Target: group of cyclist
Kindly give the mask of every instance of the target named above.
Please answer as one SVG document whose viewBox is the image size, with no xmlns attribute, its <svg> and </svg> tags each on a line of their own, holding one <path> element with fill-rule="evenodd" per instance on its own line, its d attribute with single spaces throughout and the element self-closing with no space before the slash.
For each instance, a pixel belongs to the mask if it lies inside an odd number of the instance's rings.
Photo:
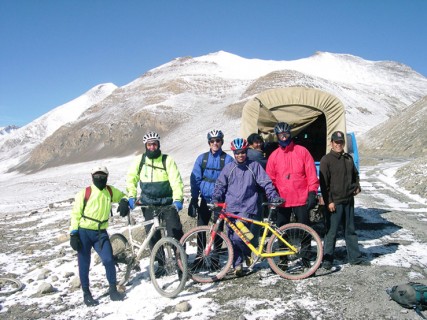
<svg viewBox="0 0 427 320">
<path fill-rule="evenodd" d="M 296 220 L 301 223 L 309 224 L 309 212 L 316 204 L 316 195 L 319 188 L 319 180 L 317 176 L 314 161 L 308 150 L 292 141 L 291 126 L 284 122 L 278 122 L 274 128 L 279 147 L 271 153 L 267 159 L 263 151 L 263 138 L 254 132 L 247 139 L 237 138 L 231 141 L 231 149 L 235 159 L 223 151 L 224 135 L 221 130 L 210 130 L 207 135 L 209 151 L 198 156 L 194 164 L 190 179 L 191 191 L 191 198 L 188 208 L 188 215 L 197 218 L 197 226 L 208 225 L 212 214 L 207 204 L 218 202 L 227 202 L 227 211 L 242 216 L 260 220 L 262 216 L 261 204 L 266 197 L 268 201 L 282 203 L 278 210 L 276 225 L 280 226 L 290 222 L 291 212 L 295 214 Z M 121 216 L 125 216 L 135 207 L 136 199 L 146 206 L 162 206 L 171 205 L 169 212 L 163 216 L 168 233 L 178 240 L 184 235 L 178 212 L 183 209 L 183 182 L 177 166 L 171 156 L 162 153 L 160 147 L 160 136 L 154 132 L 150 132 L 143 136 L 145 152 L 135 158 L 128 171 L 126 179 L 126 193 L 107 185 L 108 171 L 104 166 L 92 169 L 92 181 L 90 198 L 87 194 L 87 188 L 77 194 L 73 210 L 71 214 L 70 241 L 72 248 L 78 252 L 79 273 L 83 291 L 84 303 L 89 306 L 97 305 L 98 301 L 94 299 L 89 289 L 90 249 L 94 248 L 101 258 L 106 270 L 110 297 L 112 301 L 122 300 L 125 296 L 116 290 L 116 276 L 111 246 L 106 230 L 112 202 L 119 203 L 118 210 Z M 236 276 L 243 276 L 243 264 L 249 255 L 248 248 L 232 230 L 227 230 L 228 234 L 233 243 L 234 255 L 233 265 Z M 143 214 L 146 220 L 152 219 L 153 211 L 145 207 Z M 255 236 L 252 242 L 257 246 L 259 230 L 251 229 Z M 330 236 L 331 255 L 335 246 L 335 238 Z M 142 192 L 138 198 L 137 191 L 138 183 Z M 150 244 L 151 249 L 157 240 L 153 239 Z M 152 225 L 146 225 L 146 232 L 150 229 Z M 358 178 L 354 183 L 360 188 Z M 341 221 L 334 219 L 334 226 Z M 332 256 L 328 256 L 328 262 L 332 262 Z M 340 210 L 344 216 L 346 211 Z"/>
</svg>

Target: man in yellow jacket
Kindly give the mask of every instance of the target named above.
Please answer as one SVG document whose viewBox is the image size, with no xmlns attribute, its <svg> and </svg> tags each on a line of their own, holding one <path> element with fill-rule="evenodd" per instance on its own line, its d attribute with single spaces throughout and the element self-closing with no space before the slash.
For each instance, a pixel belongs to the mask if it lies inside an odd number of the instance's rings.
<svg viewBox="0 0 427 320">
<path fill-rule="evenodd" d="M 183 234 L 182 227 L 178 212 L 182 210 L 183 206 L 183 182 L 177 166 L 174 160 L 168 155 L 160 153 L 160 136 L 154 132 L 149 132 L 142 138 L 146 151 L 142 156 L 138 156 L 131 165 L 128 171 L 126 181 L 130 208 L 134 209 L 137 194 L 138 182 L 141 190 L 140 201 L 143 206 L 150 206 L 147 208 L 141 208 L 146 221 L 153 219 L 153 207 L 170 206 L 169 210 L 165 211 L 162 218 L 166 223 L 166 228 L 168 235 L 173 237 L 179 241 Z M 160 237 L 158 232 L 150 241 L 151 250 Z M 145 229 L 147 234 L 153 224 L 145 225 Z M 159 271 L 164 269 L 158 268 Z"/>
<path fill-rule="evenodd" d="M 109 172 L 107 168 L 103 166 L 98 166 L 91 171 L 92 181 L 92 185 L 82 190 L 76 195 L 74 205 L 71 214 L 70 239 L 70 244 L 73 249 L 77 251 L 80 279 L 83 292 L 84 302 L 87 306 L 95 306 L 99 304 L 93 297 L 89 289 L 89 271 L 91 260 L 91 249 L 93 248 L 97 252 L 101 259 L 106 271 L 106 276 L 109 283 L 109 294 L 112 301 L 123 300 L 124 296 L 117 291 L 116 284 L 116 273 L 115 264 L 113 258 L 112 249 L 107 231 L 109 217 L 111 210 L 111 204 L 120 202 L 119 209 L 121 216 L 126 216 L 129 212 L 129 208 L 123 192 L 112 186 L 107 185 L 107 181 Z"/>
</svg>

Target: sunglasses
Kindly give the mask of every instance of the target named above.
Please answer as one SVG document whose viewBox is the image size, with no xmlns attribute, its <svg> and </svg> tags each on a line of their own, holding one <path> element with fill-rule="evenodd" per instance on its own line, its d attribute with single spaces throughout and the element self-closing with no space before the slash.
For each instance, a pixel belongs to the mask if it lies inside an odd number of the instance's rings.
<svg viewBox="0 0 427 320">
<path fill-rule="evenodd" d="M 242 154 L 246 155 L 247 151 L 245 150 L 239 150 L 237 151 L 233 151 L 234 153 L 234 155 L 244 155 Z"/>
<path fill-rule="evenodd" d="M 281 138 L 281 140 L 285 138 L 288 139 L 290 138 L 291 134 L 289 133 L 281 133 L 277 135 L 280 140 Z"/>
<path fill-rule="evenodd" d="M 95 173 L 94 175 L 93 173 L 93 178 L 98 179 L 107 179 L 107 175 L 102 173 Z"/>
<path fill-rule="evenodd" d="M 216 139 L 210 139 L 209 142 L 211 144 L 216 143 L 214 142 L 218 143 L 222 142 L 222 140 L 218 138 Z"/>
</svg>

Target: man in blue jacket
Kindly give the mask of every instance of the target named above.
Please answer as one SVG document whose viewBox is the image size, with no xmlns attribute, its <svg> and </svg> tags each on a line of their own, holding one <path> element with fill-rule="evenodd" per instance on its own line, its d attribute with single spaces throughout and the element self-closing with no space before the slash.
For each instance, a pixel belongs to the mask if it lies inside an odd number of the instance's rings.
<svg viewBox="0 0 427 320">
<path fill-rule="evenodd" d="M 232 162 L 233 158 L 222 150 L 222 146 L 224 142 L 224 135 L 221 130 L 214 129 L 208 132 L 207 137 L 210 149 L 207 153 L 200 154 L 197 158 L 192 171 L 190 179 L 191 189 L 191 200 L 189 205 L 188 214 L 191 217 L 197 217 L 197 226 L 208 225 L 211 216 L 211 212 L 206 205 L 211 202 L 212 194 L 216 180 L 225 164 Z M 201 199 L 199 206 L 199 195 Z"/>
<path fill-rule="evenodd" d="M 255 161 L 251 161 L 247 159 L 247 154 L 248 144 L 246 140 L 241 138 L 236 138 L 231 143 L 231 148 L 234 154 L 235 160 L 224 167 L 216 182 L 214 191 L 211 198 L 215 202 L 224 202 L 228 205 L 226 210 L 242 217 L 254 218 L 257 213 L 258 188 L 261 187 L 265 192 L 270 202 L 283 202 L 273 185 L 272 181 L 259 163 Z M 233 245 L 234 254 L 233 261 L 236 276 L 243 276 L 243 262 L 249 254 L 250 250 L 237 234 L 229 227 L 228 235 Z M 248 223 L 242 222 L 248 227 Z"/>
</svg>

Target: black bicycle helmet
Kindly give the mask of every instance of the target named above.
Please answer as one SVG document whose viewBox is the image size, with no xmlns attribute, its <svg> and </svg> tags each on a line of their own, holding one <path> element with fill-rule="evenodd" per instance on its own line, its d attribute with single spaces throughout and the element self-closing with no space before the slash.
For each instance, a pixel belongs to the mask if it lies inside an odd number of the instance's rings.
<svg viewBox="0 0 427 320">
<path fill-rule="evenodd" d="M 278 122 L 274 128 L 274 131 L 276 135 L 282 133 L 290 133 L 291 131 L 291 126 L 287 123 L 283 122 Z"/>
</svg>

